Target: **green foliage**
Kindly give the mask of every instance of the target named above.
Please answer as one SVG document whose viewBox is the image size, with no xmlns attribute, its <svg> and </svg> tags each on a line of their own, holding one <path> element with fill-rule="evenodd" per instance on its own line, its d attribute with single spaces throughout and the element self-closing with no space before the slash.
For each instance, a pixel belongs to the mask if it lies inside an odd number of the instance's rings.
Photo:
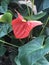
<svg viewBox="0 0 49 65">
<path fill-rule="evenodd" d="M 5 13 L 7 11 L 9 2 L 11 1 L 9 0 L 2 0 L 0 3 L 1 4 L 0 7 L 0 11 L 1 13 Z"/>
<path fill-rule="evenodd" d="M 0 56 L 3 56 L 5 54 L 6 50 L 6 48 L 1 45 L 0 48 Z M 0 41 L 0 43 L 1 43 L 1 42 Z"/>
<path fill-rule="evenodd" d="M 12 14 L 8 12 L 4 14 L 3 15 L 0 20 L 0 22 L 4 22 L 11 23 L 12 19 Z"/>
<path fill-rule="evenodd" d="M 42 12 L 44 13 L 40 13 L 36 15 L 26 16 L 25 18 L 28 20 L 38 20 L 45 16 L 46 14 L 46 12 Z"/>
<path fill-rule="evenodd" d="M 49 65 L 49 62 L 45 59 L 47 58 L 42 57 L 44 58 L 42 58 L 33 65 Z"/>
<path fill-rule="evenodd" d="M 44 10 L 49 8 L 49 3 L 48 5 L 49 1 L 49 0 L 44 0 L 41 4 L 40 8 L 42 9 L 40 10 Z"/>
<path fill-rule="evenodd" d="M 49 40 L 49 37 L 48 40 L 47 39 L 44 46 L 43 44 L 44 40 L 44 36 L 40 36 L 42 37 L 38 37 L 33 40 L 29 42 L 25 45 L 19 48 L 19 52 L 18 57 L 15 58 L 15 61 L 17 65 L 32 65 L 36 63 L 37 61 L 41 59 L 41 57 L 43 57 L 48 51 L 49 53 L 49 43 L 47 42 Z"/>
<path fill-rule="evenodd" d="M 1 41 L 0 42 L 1 45 L 0 45 L 0 57 L 3 57 L 5 55 L 5 56 L 8 56 L 10 58 L 12 65 L 49 65 L 49 18 L 47 22 L 47 18 L 49 17 L 49 0 L 35 0 L 35 2 L 34 2 L 37 7 L 38 12 L 37 15 L 35 15 L 32 12 L 31 8 L 30 8 L 29 7 L 27 8 L 27 6 L 26 5 L 21 5 L 18 3 L 19 0 L 0 0 L 0 15 L 4 15 L 1 17 L 1 19 L 0 19 L 0 39 Z M 39 20 L 43 22 L 43 25 L 35 28 L 33 31 L 32 30 L 30 36 L 27 38 L 26 39 L 22 39 L 22 40 L 20 39 L 19 40 L 14 37 L 13 32 L 11 32 L 12 31 L 12 26 L 11 26 L 12 19 L 15 19 L 17 17 L 17 13 L 14 11 L 16 10 L 23 15 L 26 20 Z M 42 33 L 41 36 L 39 35 L 41 32 L 43 30 L 43 31 Z M 8 52 L 7 54 L 5 54 L 7 50 Z M 30 12 L 28 12 L 28 8 L 29 8 L 29 10 Z M 40 11 L 43 11 L 41 14 Z M 30 16 L 29 16 L 29 13 L 30 13 Z M 43 27 L 44 27 L 44 30 L 43 30 Z M 38 35 L 40 36 L 38 37 Z M 1 39 L 3 39 L 2 41 Z M 40 32 L 40 33 L 37 32 Z M 34 33 L 34 32 L 36 32 Z M 46 35 L 44 36 L 44 35 Z M 34 38 L 36 38 L 34 39 Z M 5 40 L 3 41 L 3 40 Z M 16 59 L 14 60 L 14 59 Z M 14 62 L 14 61 L 16 61 Z M 9 12 L 10 11 L 10 12 Z M 12 12 L 12 13 L 11 13 Z M 31 14 L 32 13 L 32 14 Z M 32 34 L 32 35 L 31 35 Z M 43 36 L 42 35 L 43 35 Z M 37 37 L 36 36 L 37 36 Z M 10 46 L 9 46 L 10 45 Z M 2 62 L 3 63 L 3 62 Z M 6 64 L 5 64 L 6 65 Z"/>
<path fill-rule="evenodd" d="M 46 27 L 46 35 L 49 36 L 49 27 Z"/>
<path fill-rule="evenodd" d="M 0 38 L 6 35 L 10 32 L 12 31 L 11 25 L 7 23 L 0 23 Z"/>
</svg>

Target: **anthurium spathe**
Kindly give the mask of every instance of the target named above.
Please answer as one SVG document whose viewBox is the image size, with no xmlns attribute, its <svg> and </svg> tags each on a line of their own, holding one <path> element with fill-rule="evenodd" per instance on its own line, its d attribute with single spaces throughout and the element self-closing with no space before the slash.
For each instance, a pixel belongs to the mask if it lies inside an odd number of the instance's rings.
<svg viewBox="0 0 49 65">
<path fill-rule="evenodd" d="M 41 25 L 43 24 L 39 21 L 26 21 L 21 14 L 17 12 L 18 16 L 16 19 L 12 20 L 12 26 L 14 34 L 17 39 L 21 39 L 25 38 L 29 36 L 31 30 L 37 26 Z"/>
</svg>

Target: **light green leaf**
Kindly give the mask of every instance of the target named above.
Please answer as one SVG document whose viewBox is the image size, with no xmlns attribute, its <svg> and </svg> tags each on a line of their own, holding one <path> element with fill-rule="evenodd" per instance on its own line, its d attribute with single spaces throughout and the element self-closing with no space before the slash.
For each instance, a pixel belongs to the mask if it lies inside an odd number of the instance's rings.
<svg viewBox="0 0 49 65">
<path fill-rule="evenodd" d="M 3 15 L 0 20 L 0 22 L 6 22 L 11 23 L 12 19 L 12 14 L 8 12 L 4 14 Z"/>
</svg>

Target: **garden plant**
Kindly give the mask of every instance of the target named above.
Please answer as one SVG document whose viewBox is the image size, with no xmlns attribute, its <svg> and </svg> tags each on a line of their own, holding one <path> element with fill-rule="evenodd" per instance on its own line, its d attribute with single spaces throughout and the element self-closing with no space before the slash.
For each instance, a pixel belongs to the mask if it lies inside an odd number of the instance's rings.
<svg viewBox="0 0 49 65">
<path fill-rule="evenodd" d="M 0 65 L 49 65 L 49 0 L 0 0 Z"/>
</svg>

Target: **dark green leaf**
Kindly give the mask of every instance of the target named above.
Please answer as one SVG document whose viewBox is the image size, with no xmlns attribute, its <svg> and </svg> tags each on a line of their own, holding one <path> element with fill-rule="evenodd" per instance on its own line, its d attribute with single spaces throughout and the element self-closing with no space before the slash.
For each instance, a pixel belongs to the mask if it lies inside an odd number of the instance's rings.
<svg viewBox="0 0 49 65">
<path fill-rule="evenodd" d="M 49 0 L 43 0 L 43 1 L 40 6 L 39 10 L 41 11 L 42 10 L 49 9 Z"/>
<path fill-rule="evenodd" d="M 44 13 L 42 13 L 36 15 L 28 16 L 24 17 L 28 20 L 38 20 L 46 15 L 46 12 L 42 12 Z"/>
<path fill-rule="evenodd" d="M 43 5 L 43 10 L 49 8 L 49 0 L 44 0 Z"/>
<path fill-rule="evenodd" d="M 46 29 L 46 35 L 48 35 L 49 37 L 49 27 L 46 27 L 45 31 Z"/>
<path fill-rule="evenodd" d="M 47 54 L 45 55 L 47 56 L 45 56 L 48 61 L 49 61 L 49 53 Z"/>
<path fill-rule="evenodd" d="M 0 56 L 3 56 L 6 51 L 6 48 L 2 46 L 0 46 Z"/>
<path fill-rule="evenodd" d="M 42 8 L 41 4 L 43 3 L 43 0 L 35 0 L 35 3 L 37 7 L 38 12 L 39 10 L 40 6 Z M 40 11 L 41 11 L 41 10 L 40 9 Z"/>
<path fill-rule="evenodd" d="M 15 64 L 14 59 L 17 54 L 17 51 L 16 53 L 17 49 L 13 47 L 10 47 L 11 54 L 10 52 L 9 56 L 12 63 L 12 65 L 16 65 L 16 62 Z"/>
<path fill-rule="evenodd" d="M 1 13 L 5 13 L 7 11 L 9 2 L 11 1 L 9 0 L 2 0 L 1 2 L 0 11 Z"/>
</svg>

